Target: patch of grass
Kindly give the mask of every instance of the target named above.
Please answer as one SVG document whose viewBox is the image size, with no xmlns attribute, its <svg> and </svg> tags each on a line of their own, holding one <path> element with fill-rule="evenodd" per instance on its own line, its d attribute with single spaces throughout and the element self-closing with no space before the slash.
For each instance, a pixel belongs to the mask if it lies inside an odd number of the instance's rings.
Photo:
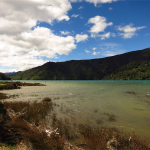
<svg viewBox="0 0 150 150">
<path fill-rule="evenodd" d="M 43 102 L 51 102 L 53 100 L 51 98 L 47 97 L 43 99 Z"/>
<path fill-rule="evenodd" d="M 116 144 L 111 143 L 113 144 L 111 146 L 115 149 L 120 149 L 120 150 L 124 149 L 137 150 L 145 150 L 150 148 L 149 145 L 150 140 L 148 139 L 144 140 L 140 139 L 140 137 L 134 134 L 134 133 L 130 135 L 125 134 L 123 131 L 119 131 L 117 128 L 105 127 L 98 128 L 94 128 L 88 125 L 80 125 L 80 132 L 84 137 L 84 143 L 86 143 L 85 148 L 87 150 L 102 150 L 107 149 L 107 147 L 108 141 L 109 141 L 114 138 L 116 139 Z"/>
<path fill-rule="evenodd" d="M 32 123 L 38 125 L 43 123 L 45 118 L 48 114 L 49 113 L 52 111 L 53 107 L 53 106 L 52 102 L 48 102 L 48 103 L 44 101 L 39 102 L 35 101 L 33 103 L 20 101 L 10 102 L 6 102 L 5 100 L 4 105 L 7 108 L 9 108 L 15 111 L 16 112 L 24 112 L 24 116 L 21 117 L 30 123 Z"/>
<path fill-rule="evenodd" d="M 97 113 L 98 111 L 98 109 L 94 109 L 94 113 Z"/>
<path fill-rule="evenodd" d="M 32 143 L 32 149 L 44 149 L 63 150 L 65 146 L 65 140 L 72 141 L 70 142 L 76 143 L 81 147 L 87 150 L 103 150 L 108 149 L 108 144 L 112 139 L 116 139 L 116 143 L 111 143 L 111 146 L 115 148 L 113 149 L 123 150 L 121 149 L 139 150 L 143 150 L 150 149 L 150 144 L 149 146 L 150 140 L 148 139 L 142 139 L 138 136 L 133 133 L 134 134 L 127 134 L 115 128 L 103 126 L 99 126 L 98 128 L 95 128 L 89 125 L 83 124 L 80 125 L 73 123 L 67 118 L 61 119 L 63 118 L 58 118 L 57 114 L 54 112 L 52 112 L 53 108 L 53 103 L 50 101 L 44 100 L 40 102 L 36 101 L 32 103 L 26 102 L 4 102 L 5 107 L 13 109 L 15 112 L 19 112 L 23 110 L 24 108 L 25 114 L 22 118 L 17 118 L 12 120 L 8 122 L 8 124 L 14 127 L 18 130 L 19 130 L 22 137 L 26 142 Z M 58 133 L 59 131 L 60 136 L 54 138 L 48 137 L 47 136 L 46 131 L 39 128 L 42 127 L 38 124 L 46 124 L 46 117 L 50 112 L 51 116 L 50 118 L 49 116 L 50 121 L 49 122 L 51 126 L 51 128 L 55 129 L 58 128 Z M 104 114 L 108 116 L 108 121 L 115 121 L 115 115 L 107 113 Z M 103 122 L 99 119 L 96 123 L 100 124 Z M 32 123 L 32 125 L 28 123 L 28 122 Z"/>
<path fill-rule="evenodd" d="M 65 141 L 65 140 L 64 136 L 59 136 L 51 137 L 47 136 L 47 134 L 45 130 L 42 130 L 42 126 L 41 129 L 34 125 L 31 126 L 28 122 L 20 118 L 17 118 L 13 120 L 9 123 L 13 126 L 17 128 L 20 132 L 22 136 L 23 140 L 25 140 L 27 142 L 31 143 L 32 147 L 32 149 L 42 149 L 46 150 L 50 149 L 55 150 L 63 150 L 64 145 Z"/>
<path fill-rule="evenodd" d="M 112 122 L 116 121 L 116 118 L 114 117 L 117 117 L 113 114 L 105 113 L 104 114 L 108 116 L 108 121 L 114 121 Z"/>
<path fill-rule="evenodd" d="M 104 122 L 100 119 L 97 119 L 96 121 L 98 125 L 102 124 Z"/>
<path fill-rule="evenodd" d="M 126 93 L 134 95 L 135 95 L 137 94 L 133 91 L 127 91 Z"/>
<path fill-rule="evenodd" d="M 0 93 L 0 100 L 3 100 L 8 98 L 8 96 L 6 94 L 2 93 Z"/>
<path fill-rule="evenodd" d="M 0 93 L 0 100 L 5 100 L 6 99 L 13 98 L 13 99 L 17 97 L 18 97 L 20 96 L 16 94 L 14 95 L 9 95 L 8 97 L 8 95 L 4 93 Z"/>
<path fill-rule="evenodd" d="M 5 143 L 0 143 L 0 149 L 5 150 L 19 150 L 16 146 L 12 146 Z"/>
</svg>

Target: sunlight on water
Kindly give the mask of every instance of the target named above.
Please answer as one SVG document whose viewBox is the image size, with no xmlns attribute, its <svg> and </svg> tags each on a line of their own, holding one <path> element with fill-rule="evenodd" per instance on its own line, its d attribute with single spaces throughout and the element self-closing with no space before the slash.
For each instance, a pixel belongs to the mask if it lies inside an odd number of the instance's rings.
<svg viewBox="0 0 150 150">
<path fill-rule="evenodd" d="M 22 89 L 12 90 L 5 91 L 5 93 L 12 94 L 17 94 L 21 96 L 15 100 L 40 100 L 45 97 L 50 97 L 58 106 L 55 110 L 59 116 L 66 116 L 72 118 L 72 121 L 80 123 L 89 123 L 95 126 L 103 125 L 114 126 L 129 132 L 134 132 L 143 136 L 150 137 L 150 81 L 23 81 L 26 82 L 38 82 L 46 84 L 46 86 L 34 87 L 22 87 Z M 109 118 L 112 114 L 116 120 L 110 121 Z"/>
</svg>

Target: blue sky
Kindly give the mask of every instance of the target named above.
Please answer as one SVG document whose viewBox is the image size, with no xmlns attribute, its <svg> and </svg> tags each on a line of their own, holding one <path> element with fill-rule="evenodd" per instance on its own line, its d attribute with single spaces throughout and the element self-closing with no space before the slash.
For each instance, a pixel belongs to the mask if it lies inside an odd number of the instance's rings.
<svg viewBox="0 0 150 150">
<path fill-rule="evenodd" d="M 150 1 L 146 0 L 141 1 L 133 0 L 66 0 L 28 0 L 24 1 L 12 0 L 0 0 L 0 61 L 0 72 L 23 71 L 43 64 L 49 61 L 59 62 L 71 60 L 93 59 L 106 57 L 146 48 L 150 47 L 149 40 L 150 42 Z"/>
</svg>

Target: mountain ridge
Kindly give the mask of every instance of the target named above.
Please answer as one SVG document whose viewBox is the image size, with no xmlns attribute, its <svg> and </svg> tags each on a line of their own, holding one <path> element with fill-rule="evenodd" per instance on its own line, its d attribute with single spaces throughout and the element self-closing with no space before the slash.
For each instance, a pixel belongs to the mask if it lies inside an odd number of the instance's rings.
<svg viewBox="0 0 150 150">
<path fill-rule="evenodd" d="M 101 79 L 107 80 L 111 79 L 112 80 L 116 80 L 114 79 L 121 80 L 122 76 L 116 78 L 117 72 L 120 72 L 120 70 L 123 66 L 128 70 L 132 68 L 133 70 L 136 65 L 137 62 L 139 66 L 143 63 L 143 62 L 149 64 L 150 58 L 150 48 L 145 48 L 147 49 L 129 52 L 122 54 L 114 56 L 109 56 L 111 57 L 93 59 L 85 60 L 73 60 L 62 62 L 56 62 L 58 63 L 52 62 L 48 62 L 41 66 L 36 67 L 12 76 L 13 79 L 20 80 L 55 80 L 53 79 L 62 80 L 103 80 Z M 136 77 L 136 80 L 146 79 L 150 79 L 148 75 L 146 78 Z M 134 80 L 134 76 L 132 77 L 128 77 L 122 79 L 127 80 Z M 128 64 L 132 64 L 129 68 L 124 66 L 130 65 Z M 149 65 L 147 65 L 147 69 L 149 69 Z M 123 69 L 122 72 L 123 74 Z"/>
</svg>

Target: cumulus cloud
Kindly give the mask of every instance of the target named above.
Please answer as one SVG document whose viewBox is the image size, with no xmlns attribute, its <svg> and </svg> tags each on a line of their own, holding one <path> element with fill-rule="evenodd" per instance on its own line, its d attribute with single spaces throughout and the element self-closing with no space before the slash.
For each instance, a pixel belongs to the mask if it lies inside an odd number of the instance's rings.
<svg viewBox="0 0 150 150">
<path fill-rule="evenodd" d="M 91 23 L 95 25 L 91 27 L 89 32 L 91 33 L 91 37 L 96 37 L 99 32 L 104 32 L 104 30 L 108 27 L 106 26 L 110 26 L 114 24 L 112 22 L 108 22 L 107 24 L 106 20 L 107 21 L 105 17 L 100 16 L 96 16 L 92 18 L 91 17 L 88 21 L 88 24 L 92 24 Z"/>
<path fill-rule="evenodd" d="M 20 1 L 13 1 L 1 0 L 0 11 L 1 9 L 0 18 L 0 23 L 1 21 L 0 28 L 0 34 L 17 34 L 21 32 L 30 30 L 30 28 L 36 25 L 37 20 L 41 21 L 45 21 L 49 23 L 53 23 L 51 22 L 55 19 L 59 21 L 64 20 L 68 21 L 69 20 L 69 16 L 67 14 L 68 11 L 72 8 L 71 5 L 68 0 L 54 0 L 56 1 L 50 0 L 40 0 Z"/>
<path fill-rule="evenodd" d="M 114 37 L 117 35 L 115 33 L 107 32 L 108 33 L 100 34 L 91 34 L 91 37 L 96 38 L 96 37 L 100 37 L 102 41 L 103 40 L 107 38 L 110 38 L 111 36 Z"/>
<path fill-rule="evenodd" d="M 97 4 L 107 3 L 111 3 L 116 1 L 118 0 L 84 0 L 87 2 L 94 3 L 95 6 L 97 6 Z"/>
<path fill-rule="evenodd" d="M 83 41 L 87 40 L 88 39 L 88 35 L 86 34 L 77 34 L 75 38 L 77 43 Z"/>
<path fill-rule="evenodd" d="M 111 33 L 109 32 L 101 35 L 98 35 L 102 38 L 100 39 L 103 40 L 106 38 L 110 38 Z"/>
<path fill-rule="evenodd" d="M 109 10 L 112 10 L 111 6 L 110 8 L 109 6 Z"/>
<path fill-rule="evenodd" d="M 82 2 L 84 0 L 68 0 L 71 2 Z"/>
<path fill-rule="evenodd" d="M 91 49 L 95 50 L 98 48 L 94 47 Z"/>
<path fill-rule="evenodd" d="M 52 58 L 57 58 L 57 55 L 68 55 L 72 50 L 76 48 L 75 41 L 74 37 L 70 36 L 63 37 L 55 35 L 51 30 L 47 28 L 37 27 L 36 26 L 38 22 L 42 22 L 44 21 L 52 24 L 54 20 L 60 21 L 64 20 L 67 21 L 70 19 L 67 13 L 72 7 L 68 0 L 37 0 L 15 1 L 1 0 L 0 11 L 0 61 L 0 66 L 4 66 L 15 67 L 19 69 L 17 70 L 22 70 L 31 68 L 40 65 L 48 61 L 42 59 L 43 57 Z M 61 35 L 65 35 L 69 34 L 67 31 L 61 31 Z"/>
<path fill-rule="evenodd" d="M 119 26 L 114 27 L 117 28 L 115 29 L 123 32 L 121 33 L 118 34 L 124 38 L 124 39 L 131 38 L 135 35 L 137 35 L 136 31 L 141 29 L 146 28 L 146 26 L 138 27 L 133 27 L 133 24 L 128 24 L 130 25 L 123 26 L 125 27 Z"/>
<path fill-rule="evenodd" d="M 100 52 L 95 52 L 95 51 L 91 54 L 96 55 L 100 54 Z"/>
<path fill-rule="evenodd" d="M 77 9 L 83 9 L 83 6 L 81 6 Z"/>
<path fill-rule="evenodd" d="M 92 53 L 86 49 L 85 52 L 88 53 Z"/>
<path fill-rule="evenodd" d="M 77 18 L 79 15 L 73 14 L 71 17 Z"/>
<path fill-rule="evenodd" d="M 28 68 L 28 69 L 38 65 L 40 65 L 46 62 L 38 57 L 57 58 L 57 54 L 62 55 L 64 54 L 67 55 L 74 49 L 76 48 L 76 45 L 74 44 L 75 40 L 73 36 L 62 37 L 55 35 L 50 29 L 42 27 L 38 27 L 33 30 L 31 30 L 28 32 L 24 32 L 20 34 L 15 36 L 1 35 L 0 36 L 0 60 L 0 65 L 3 66 L 7 64 L 7 66 L 16 66 L 20 67 L 20 71 L 21 70 Z M 19 60 L 21 59 L 22 61 Z"/>
<path fill-rule="evenodd" d="M 67 31 L 60 31 L 62 35 L 67 35 L 71 33 Z"/>
</svg>

